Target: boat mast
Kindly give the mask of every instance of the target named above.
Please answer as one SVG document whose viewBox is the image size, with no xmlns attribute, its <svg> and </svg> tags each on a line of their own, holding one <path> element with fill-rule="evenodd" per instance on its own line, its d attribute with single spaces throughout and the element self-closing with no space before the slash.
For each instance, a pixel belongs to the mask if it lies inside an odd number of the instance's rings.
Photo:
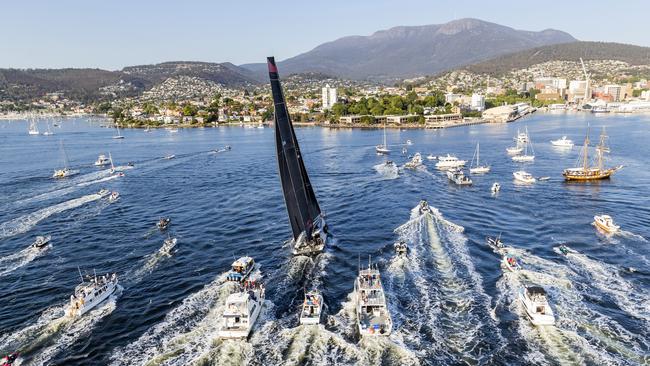
<svg viewBox="0 0 650 366">
<path fill-rule="evenodd" d="M 587 172 L 588 168 L 588 156 L 589 136 L 589 126 L 588 128 L 583 149 L 583 166 L 584 172 Z"/>
<path fill-rule="evenodd" d="M 383 146 L 386 150 L 387 147 L 386 138 L 386 122 L 384 122 L 383 141 Z"/>
<path fill-rule="evenodd" d="M 597 152 L 597 160 L 598 168 L 603 171 L 603 157 L 604 153 L 608 151 L 608 150 L 605 145 L 606 136 L 605 132 L 605 128 L 604 126 L 600 136 L 600 139 L 598 147 L 596 148 Z"/>
<path fill-rule="evenodd" d="M 477 142 L 476 154 L 477 160 L 477 165 L 475 166 L 479 167 L 480 165 L 480 153 L 479 142 Z"/>
</svg>

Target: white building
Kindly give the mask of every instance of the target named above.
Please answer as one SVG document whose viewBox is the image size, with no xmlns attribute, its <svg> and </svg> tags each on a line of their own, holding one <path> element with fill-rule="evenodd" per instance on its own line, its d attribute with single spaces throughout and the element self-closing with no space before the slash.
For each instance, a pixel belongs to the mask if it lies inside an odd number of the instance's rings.
<svg viewBox="0 0 650 366">
<path fill-rule="evenodd" d="M 323 110 L 330 109 L 331 109 L 333 105 L 337 102 L 337 89 L 335 88 L 331 88 L 328 83 L 323 89 L 322 87 L 322 106 Z"/>
<path fill-rule="evenodd" d="M 625 94 L 625 90 L 622 86 L 618 85 L 607 85 L 603 87 L 603 92 L 606 94 L 611 96 L 613 101 L 617 102 L 623 100 L 625 97 L 624 92 Z"/>
<path fill-rule="evenodd" d="M 461 99 L 464 96 L 460 94 L 448 93 L 446 94 L 445 95 L 445 102 L 451 104 L 452 104 L 456 101 Z"/>
<path fill-rule="evenodd" d="M 471 101 L 471 109 L 479 111 L 483 111 L 485 108 L 485 96 L 483 95 L 474 93 L 472 96 Z"/>
</svg>

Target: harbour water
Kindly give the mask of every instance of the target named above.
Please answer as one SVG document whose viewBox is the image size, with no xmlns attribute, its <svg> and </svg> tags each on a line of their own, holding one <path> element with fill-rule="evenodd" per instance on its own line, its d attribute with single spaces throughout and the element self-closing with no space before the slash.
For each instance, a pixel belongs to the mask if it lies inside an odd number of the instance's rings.
<svg viewBox="0 0 650 366">
<path fill-rule="evenodd" d="M 470 161 L 477 141 L 481 143 L 481 159 L 493 167 L 489 174 L 475 177 L 471 187 L 456 187 L 426 159 L 424 169 L 388 174 L 377 166 L 386 158 L 375 155 L 374 146 L 382 141 L 382 130 L 296 128 L 309 174 L 335 239 L 318 258 L 292 257 L 286 242 L 291 235 L 277 174 L 273 129 L 229 127 L 167 131 L 124 130 L 125 140 L 110 139 L 114 132 L 80 119 L 64 120 L 53 136 L 28 136 L 26 121 L 0 121 L 0 352 L 20 350 L 23 365 L 195 365 L 408 364 L 434 365 L 465 364 L 596 364 L 631 365 L 650 364 L 650 115 L 536 114 L 511 124 L 479 125 L 441 130 L 387 130 L 388 143 L 394 148 L 389 158 L 402 167 L 408 158 L 399 153 L 406 139 L 413 141 L 408 153 L 442 155 L 450 152 Z M 249 341 L 217 341 L 216 333 L 228 288 L 223 276 L 236 256 L 253 255 L 267 284 L 265 309 Z M 354 308 L 350 297 L 359 263 L 366 263 L 370 254 L 382 273 L 395 329 L 389 338 L 359 340 L 354 328 Z M 609 180 L 592 183 L 564 183 L 561 169 L 575 165 L 588 123 L 594 141 L 604 125 L 610 138 L 611 164 L 626 166 Z M 63 309 L 79 280 L 77 268 L 93 273 L 117 272 L 124 290 L 99 308 L 74 321 L 63 317 Z M 517 303 L 517 293 L 524 282 L 545 286 L 557 318 L 557 327 L 539 329 L 531 326 Z M 304 288 L 321 288 L 326 304 L 326 320 L 319 326 L 298 326 L 298 312 Z M 503 275 L 498 258 L 485 243 L 485 236 L 498 234 L 517 251 L 525 271 Z M 512 162 L 505 152 L 518 128 L 530 130 L 536 162 L 525 164 Z M 170 256 L 158 254 L 165 238 L 154 225 L 161 216 L 172 217 L 171 231 L 178 239 L 177 252 Z M 614 236 L 601 234 L 589 223 L 600 213 L 610 214 L 623 230 Z M 109 152 L 126 175 L 116 178 L 92 165 L 98 154 Z M 63 164 L 58 142 L 63 139 L 70 164 L 79 174 L 64 180 L 51 179 L 52 171 Z M 532 185 L 516 185 L 511 173 L 522 167 L 535 176 L 552 177 Z M 52 234 L 52 246 L 42 251 L 26 250 L 36 235 Z M 408 259 L 394 259 L 393 242 L 402 239 L 410 245 Z M 578 144 L 571 150 L 555 148 L 548 142 L 566 134 Z M 120 191 L 121 199 L 111 204 L 95 195 L 102 188 Z M 424 198 L 435 208 L 433 215 L 420 216 L 411 211 Z M 579 252 L 566 257 L 558 253 L 557 247 L 564 243 Z M 494 197 L 489 190 L 497 180 L 502 190 Z M 233 150 L 215 153 L 210 150 L 231 144 Z"/>
</svg>

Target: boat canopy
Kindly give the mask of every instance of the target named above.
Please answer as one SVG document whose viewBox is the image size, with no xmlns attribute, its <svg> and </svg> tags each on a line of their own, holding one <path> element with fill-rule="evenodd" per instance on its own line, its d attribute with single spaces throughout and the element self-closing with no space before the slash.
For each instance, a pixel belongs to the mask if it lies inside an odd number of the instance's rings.
<svg viewBox="0 0 650 366">
<path fill-rule="evenodd" d="M 304 231 L 308 239 L 312 239 L 313 226 L 321 220 L 321 211 L 307 173 L 296 136 L 289 116 L 274 57 L 268 57 L 267 60 L 274 105 L 275 130 L 276 148 L 280 177 L 285 201 L 293 234 L 296 241 Z"/>
<path fill-rule="evenodd" d="M 546 291 L 542 287 L 538 286 L 531 286 L 526 288 L 526 290 L 529 295 L 541 295 L 545 296 L 546 295 Z"/>
</svg>

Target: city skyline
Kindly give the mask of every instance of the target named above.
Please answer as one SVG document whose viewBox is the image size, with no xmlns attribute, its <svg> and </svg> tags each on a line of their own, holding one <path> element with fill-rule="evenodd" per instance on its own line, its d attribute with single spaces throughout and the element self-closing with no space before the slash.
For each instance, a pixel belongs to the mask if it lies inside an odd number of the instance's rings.
<svg viewBox="0 0 650 366">
<path fill-rule="evenodd" d="M 370 35 L 376 31 L 393 27 L 444 23 L 459 18 L 475 18 L 522 30 L 538 31 L 550 28 L 567 32 L 579 40 L 617 42 L 650 47 L 650 36 L 638 29 L 649 7 L 646 2 L 630 1 L 624 7 L 610 7 L 606 12 L 597 6 L 585 8 L 580 4 L 551 1 L 533 10 L 525 4 L 492 3 L 487 4 L 477 1 L 442 1 L 432 4 L 419 0 L 396 3 L 364 1 L 350 4 L 335 0 L 327 3 L 310 4 L 294 1 L 278 3 L 238 4 L 233 3 L 215 4 L 204 1 L 192 1 L 181 4 L 169 1 L 132 3 L 116 1 L 109 4 L 72 1 L 53 3 L 41 1 L 7 4 L 3 6 L 4 20 L 0 25 L 0 31 L 6 35 L 6 41 L 0 43 L 0 68 L 46 68 L 85 67 L 117 70 L 125 66 L 181 60 L 188 61 L 229 62 L 236 64 L 263 62 L 265 56 L 273 54 L 280 61 L 308 51 L 320 44 L 350 35 Z"/>
</svg>

